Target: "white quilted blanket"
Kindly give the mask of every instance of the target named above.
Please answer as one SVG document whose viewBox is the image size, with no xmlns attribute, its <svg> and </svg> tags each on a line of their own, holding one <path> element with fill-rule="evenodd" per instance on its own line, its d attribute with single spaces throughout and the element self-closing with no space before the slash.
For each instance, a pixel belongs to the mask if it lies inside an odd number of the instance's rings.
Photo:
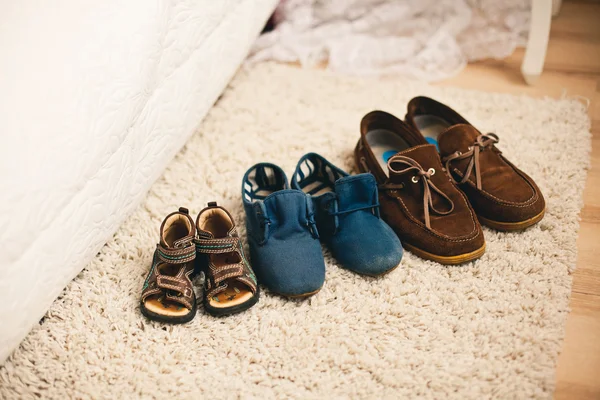
<svg viewBox="0 0 600 400">
<path fill-rule="evenodd" d="M 166 165 L 188 139 L 238 67 L 276 4 L 276 0 L 128 0 L 109 0 L 86 2 L 67 0 L 53 2 L 25 1 L 0 3 L 0 185 L 2 192 L 0 205 L 0 364 L 44 313 L 68 282 L 80 272 L 138 203 Z"/>
</svg>

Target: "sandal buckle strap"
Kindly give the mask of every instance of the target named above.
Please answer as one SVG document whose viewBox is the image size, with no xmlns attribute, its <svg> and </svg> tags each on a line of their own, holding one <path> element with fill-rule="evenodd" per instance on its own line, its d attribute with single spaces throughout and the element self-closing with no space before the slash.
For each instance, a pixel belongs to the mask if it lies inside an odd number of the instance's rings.
<svg viewBox="0 0 600 400">
<path fill-rule="evenodd" d="M 184 305 L 188 308 L 192 308 L 192 302 L 194 293 L 192 287 L 190 287 L 190 283 L 184 278 L 180 278 L 172 276 L 158 275 L 156 278 L 156 287 L 166 291 L 165 295 L 167 299 L 178 302 Z M 178 294 L 173 294 L 172 292 L 176 292 Z"/>
<path fill-rule="evenodd" d="M 170 276 L 162 275 L 158 275 L 156 278 L 156 283 L 159 288 L 177 291 L 187 297 L 191 296 L 191 290 L 183 279 Z"/>
<path fill-rule="evenodd" d="M 213 272 L 212 277 L 213 282 L 217 285 L 224 280 L 232 278 L 236 278 L 244 274 L 244 267 L 240 264 L 232 264 L 234 265 L 229 265 L 225 267 L 222 267 L 217 270 Z"/>
<path fill-rule="evenodd" d="M 212 254 L 228 253 L 236 251 L 239 245 L 239 238 L 235 237 L 229 237 L 231 238 L 217 239 L 195 239 L 195 246 L 197 253 Z"/>
<path fill-rule="evenodd" d="M 187 263 L 194 260 L 196 256 L 196 251 L 195 247 L 190 243 L 187 247 L 179 248 L 166 248 L 158 243 L 157 248 L 157 254 L 159 259 L 166 263 L 173 264 L 182 264 Z"/>
</svg>

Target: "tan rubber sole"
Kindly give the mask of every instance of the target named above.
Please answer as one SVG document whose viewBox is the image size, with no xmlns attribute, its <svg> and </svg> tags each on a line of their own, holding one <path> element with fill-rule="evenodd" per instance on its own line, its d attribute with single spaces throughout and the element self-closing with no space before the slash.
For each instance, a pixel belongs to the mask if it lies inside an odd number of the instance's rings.
<svg viewBox="0 0 600 400">
<path fill-rule="evenodd" d="M 524 221 L 516 222 L 505 222 L 490 220 L 480 216 L 478 216 L 479 221 L 484 225 L 491 228 L 501 231 L 513 231 L 522 230 L 527 228 L 537 223 L 544 217 L 545 213 L 545 209 L 537 215 L 531 218 Z"/>
<path fill-rule="evenodd" d="M 375 278 L 380 277 L 387 275 L 397 269 L 402 263 L 401 261 L 399 264 L 389 270 L 386 271 L 380 274 L 375 275 L 373 274 L 361 274 L 363 275 L 373 277 Z"/>
<path fill-rule="evenodd" d="M 320 288 L 314 291 L 297 295 L 290 295 L 279 293 L 277 293 L 281 296 L 293 299 L 301 299 L 312 296 L 313 295 L 317 293 L 322 289 Z"/>
<path fill-rule="evenodd" d="M 405 249 L 418 256 L 425 259 L 430 260 L 437 262 L 441 264 L 450 265 L 455 265 L 464 263 L 480 258 L 485 252 L 486 245 L 485 244 L 480 248 L 472 252 L 462 254 L 453 256 L 442 256 L 433 254 L 420 249 L 406 243 L 402 244 Z"/>
</svg>

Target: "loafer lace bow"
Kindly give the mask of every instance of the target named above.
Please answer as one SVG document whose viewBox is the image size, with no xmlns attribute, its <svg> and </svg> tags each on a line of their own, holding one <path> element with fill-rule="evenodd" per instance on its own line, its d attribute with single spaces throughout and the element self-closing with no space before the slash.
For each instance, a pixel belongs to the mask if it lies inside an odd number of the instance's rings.
<svg viewBox="0 0 600 400">
<path fill-rule="evenodd" d="M 454 209 L 454 202 L 431 181 L 431 177 L 435 174 L 435 169 L 431 168 L 425 170 L 418 162 L 411 158 L 400 155 L 395 155 L 388 160 L 388 167 L 391 172 L 398 175 L 413 173 L 413 176 L 410 181 L 415 184 L 420 181 L 423 187 L 423 204 L 425 224 L 431 230 L 430 217 L 430 210 L 439 215 L 449 215 Z M 432 192 L 436 193 L 440 196 L 450 205 L 449 209 L 445 211 L 439 210 L 434 206 L 433 201 Z M 380 186 L 381 189 L 388 190 L 395 190 L 403 188 L 405 184 L 388 183 Z M 396 166 L 405 168 L 396 168 Z"/>
<path fill-rule="evenodd" d="M 467 182 L 473 172 L 475 173 L 476 183 L 477 190 L 482 190 L 480 165 L 479 158 L 480 152 L 481 152 L 499 142 L 498 135 L 491 133 L 479 135 L 473 145 L 468 147 L 468 151 L 463 153 L 458 151 L 444 158 L 446 171 L 450 171 L 450 165 L 452 161 L 469 159 L 469 162 L 463 177 L 460 181 L 456 181 L 450 172 L 448 174 L 454 183 L 459 184 Z"/>
</svg>

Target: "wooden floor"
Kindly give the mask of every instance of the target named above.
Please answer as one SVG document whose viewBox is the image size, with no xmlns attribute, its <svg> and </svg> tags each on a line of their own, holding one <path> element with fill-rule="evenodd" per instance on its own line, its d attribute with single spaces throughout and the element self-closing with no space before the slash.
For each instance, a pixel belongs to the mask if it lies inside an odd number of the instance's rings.
<svg viewBox="0 0 600 400">
<path fill-rule="evenodd" d="M 499 61 L 487 61 L 469 65 L 460 75 L 439 84 L 499 92 L 522 93 L 534 96 L 580 96 L 590 100 L 589 112 L 592 122 L 592 167 L 588 174 L 584 196 L 585 205 L 581 214 L 582 219 L 579 233 L 577 270 L 574 274 L 570 313 L 567 324 L 566 337 L 557 368 L 557 384 L 555 399 L 600 399 L 600 1 L 568 0 L 563 5 L 559 15 L 552 22 L 551 34 L 544 72 L 535 86 L 527 86 L 521 76 L 519 67 L 525 50 L 520 49 L 507 59 Z"/>
</svg>

